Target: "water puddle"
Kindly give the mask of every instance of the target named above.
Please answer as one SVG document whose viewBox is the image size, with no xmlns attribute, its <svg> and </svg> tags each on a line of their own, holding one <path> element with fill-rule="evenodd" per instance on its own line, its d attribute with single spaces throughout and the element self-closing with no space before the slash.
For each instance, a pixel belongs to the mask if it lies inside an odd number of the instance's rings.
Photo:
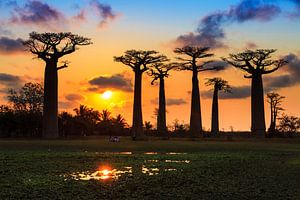
<svg viewBox="0 0 300 200">
<path fill-rule="evenodd" d="M 105 169 L 99 170 L 92 172 L 91 171 L 79 172 L 72 173 L 68 176 L 65 175 L 64 177 L 69 177 L 75 180 L 82 180 L 86 181 L 91 180 L 104 180 L 113 179 L 117 179 L 121 176 L 125 174 L 132 174 L 132 167 L 124 167 L 124 168 L 120 170 L 116 169 Z M 67 180 L 66 178 L 65 180 Z"/>
<path fill-rule="evenodd" d="M 146 152 L 143 154 L 148 155 L 157 155 L 159 153 L 157 152 Z"/>
<path fill-rule="evenodd" d="M 187 163 L 187 164 L 191 162 L 188 160 L 165 160 L 166 163 Z"/>
<path fill-rule="evenodd" d="M 121 176 L 126 174 L 129 176 L 133 176 L 133 168 L 131 167 L 125 167 L 121 169 L 105 169 L 94 171 L 75 172 L 68 175 L 63 175 L 65 181 L 69 179 L 86 181 L 93 180 L 111 180 L 120 178 Z M 168 172 L 173 171 L 177 171 L 177 169 L 173 168 L 168 168 L 161 170 L 159 168 L 155 167 L 149 167 L 143 164 L 140 172 L 143 174 L 150 176 L 157 175 L 162 171 Z"/>
<path fill-rule="evenodd" d="M 168 155 L 186 155 L 188 153 L 184 153 L 170 152 L 165 153 Z"/>
<path fill-rule="evenodd" d="M 138 173 L 146 175 L 151 176 L 157 175 L 163 172 L 179 171 L 179 169 L 176 169 L 176 164 L 190 164 L 191 160 L 168 159 L 164 159 L 160 160 L 156 159 L 150 159 L 148 160 L 144 160 L 143 164 L 139 166 L 128 166 L 117 168 L 112 168 L 105 166 L 100 167 L 98 170 L 92 171 L 74 172 L 69 174 L 61 175 L 65 178 L 64 181 L 69 179 L 86 181 L 93 180 L 103 180 L 101 181 L 110 180 L 115 180 L 119 178 L 124 175 L 131 176 L 135 176 L 133 175 Z M 101 154 L 126 155 L 132 155 L 132 152 L 101 152 Z M 188 153 L 167 152 L 169 153 L 160 153 L 160 154 L 171 155 L 182 155 Z M 159 154 L 158 152 L 145 152 L 144 155 L 155 155 Z M 159 167 L 159 163 L 169 163 L 167 168 L 163 167 Z M 100 154 L 99 152 L 95 152 L 96 154 Z M 169 166 L 173 164 L 175 166 Z"/>
</svg>

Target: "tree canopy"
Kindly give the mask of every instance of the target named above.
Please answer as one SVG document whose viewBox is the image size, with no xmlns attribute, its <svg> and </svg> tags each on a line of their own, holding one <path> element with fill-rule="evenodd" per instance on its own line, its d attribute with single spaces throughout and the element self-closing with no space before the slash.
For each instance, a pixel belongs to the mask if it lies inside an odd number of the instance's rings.
<svg viewBox="0 0 300 200">
<path fill-rule="evenodd" d="M 283 59 L 279 59 L 275 60 L 271 59 L 271 55 L 277 51 L 278 50 L 272 49 L 258 49 L 254 51 L 252 50 L 247 50 L 243 52 L 235 54 L 231 54 L 230 53 L 229 58 L 223 58 L 223 60 L 227 62 L 233 66 L 244 71 L 248 73 L 248 75 L 245 75 L 245 78 L 252 78 L 252 75 L 257 74 L 269 74 L 277 70 L 281 67 L 288 63 L 287 62 L 287 61 Z"/>
<path fill-rule="evenodd" d="M 114 59 L 116 62 L 120 62 L 130 67 L 131 67 L 134 72 L 142 72 L 142 73 L 148 70 L 149 69 L 149 65 L 156 63 L 168 61 L 168 58 L 164 55 L 159 54 L 157 51 L 149 50 L 151 51 L 137 50 L 127 50 L 124 55 L 120 56 L 115 56 Z"/>
<path fill-rule="evenodd" d="M 34 54 L 39 58 L 45 61 L 48 61 L 52 59 L 58 59 L 64 56 L 65 55 L 73 53 L 76 49 L 79 46 L 92 44 L 91 39 L 87 38 L 74 34 L 70 32 L 54 33 L 41 33 L 33 32 L 29 34 L 29 39 L 23 42 L 23 43 L 27 49 L 29 51 Z"/>
</svg>

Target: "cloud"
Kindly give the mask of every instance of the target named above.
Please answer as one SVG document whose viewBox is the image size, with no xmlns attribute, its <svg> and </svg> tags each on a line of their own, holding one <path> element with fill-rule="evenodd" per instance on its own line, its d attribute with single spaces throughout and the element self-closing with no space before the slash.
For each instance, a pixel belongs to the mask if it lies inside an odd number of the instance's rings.
<svg viewBox="0 0 300 200">
<path fill-rule="evenodd" d="M 75 107 L 77 105 L 73 102 L 69 101 L 59 101 L 58 104 L 59 109 L 70 109 Z"/>
<path fill-rule="evenodd" d="M 187 103 L 186 100 L 179 98 L 180 99 L 172 98 L 167 98 L 166 100 L 166 104 L 169 106 L 178 105 L 182 105 Z"/>
<path fill-rule="evenodd" d="M 82 11 L 81 9 L 77 15 L 73 17 L 73 21 L 74 19 L 77 24 L 79 22 L 77 21 L 82 22 L 87 20 L 86 13 L 86 12 L 83 8 Z"/>
<path fill-rule="evenodd" d="M 40 27 L 51 28 L 51 29 L 58 26 L 59 25 L 65 24 L 66 19 L 65 18 L 63 14 L 58 10 L 45 3 L 38 0 L 29 0 L 23 7 L 15 6 L 10 21 L 11 23 L 16 24 L 36 26 Z"/>
<path fill-rule="evenodd" d="M 19 38 L 17 39 L 13 39 L 6 37 L 0 37 L 0 54 L 10 54 L 19 53 L 23 52 L 25 48 L 24 49 L 23 43 L 22 45 L 23 40 Z"/>
<path fill-rule="evenodd" d="M 248 42 L 248 44 L 247 42 L 245 48 L 248 49 L 253 50 L 258 48 L 258 45 L 256 43 L 252 42 Z"/>
<path fill-rule="evenodd" d="M 60 100 L 58 103 L 59 109 L 71 109 L 75 107 L 81 103 L 79 102 L 85 100 L 85 97 L 79 94 L 72 93 L 65 95 L 65 100 Z"/>
<path fill-rule="evenodd" d="M 170 106 L 174 106 L 183 105 L 187 103 L 186 100 L 185 100 L 181 98 L 167 98 L 166 101 L 166 105 Z M 153 104 L 158 104 L 158 98 L 154 99 L 152 99 L 151 102 Z"/>
<path fill-rule="evenodd" d="M 281 69 L 283 70 L 287 73 L 279 76 L 274 76 L 266 77 L 265 79 L 266 83 L 266 87 L 267 87 L 274 90 L 281 88 L 289 87 L 294 86 L 300 84 L 300 58 L 298 57 L 294 54 L 290 54 L 282 58 L 288 61 L 288 65 L 285 66 Z"/>
<path fill-rule="evenodd" d="M 120 90 L 126 92 L 132 92 L 133 90 L 133 86 L 130 79 L 129 79 L 123 76 L 125 75 L 119 74 L 114 74 L 116 75 L 108 76 L 101 76 L 94 78 L 89 81 L 89 83 L 92 87 L 87 90 L 91 91 L 95 91 L 96 89 L 100 90 L 109 89 L 115 89 Z"/>
<path fill-rule="evenodd" d="M 78 94 L 69 94 L 64 97 L 69 101 L 81 101 L 85 99 L 82 95 Z"/>
<path fill-rule="evenodd" d="M 228 10 L 216 12 L 212 14 L 205 16 L 200 22 L 195 33 L 191 32 L 187 34 L 181 35 L 176 39 L 176 43 L 180 45 L 193 45 L 208 46 L 213 48 L 217 48 L 226 47 L 222 40 L 225 38 L 225 34 L 223 26 L 226 24 L 237 23 L 243 23 L 249 21 L 255 21 L 266 22 L 271 20 L 278 15 L 281 11 L 280 7 L 271 3 L 271 1 L 255 0 L 242 0 L 238 5 L 230 7 Z"/>
<path fill-rule="evenodd" d="M 119 16 L 119 14 L 115 13 L 112 9 L 110 5 L 103 4 L 101 3 L 97 0 L 94 0 L 90 1 L 90 3 L 91 6 L 95 12 L 95 13 L 99 18 L 100 16 L 100 21 L 98 27 L 101 28 L 106 28 L 109 22 L 115 21 Z"/>
<path fill-rule="evenodd" d="M 0 86 L 2 86 L 2 89 L 1 87 L 0 92 L 4 93 L 8 92 L 9 89 L 15 89 L 19 87 L 23 84 L 23 79 L 21 77 L 5 73 L 0 73 Z"/>
<path fill-rule="evenodd" d="M 230 66 L 231 65 L 227 62 L 223 61 L 216 61 L 209 63 L 205 66 L 208 68 L 216 67 L 216 70 L 214 71 L 209 71 L 207 72 L 211 72 L 216 73 L 214 72 L 218 71 L 216 72 L 221 71 L 228 69 Z"/>
<path fill-rule="evenodd" d="M 0 35 L 4 36 L 8 36 L 12 35 L 11 31 L 8 30 L 2 27 L 3 25 L 0 24 Z"/>
<path fill-rule="evenodd" d="M 233 86 L 232 89 L 232 93 L 228 93 L 220 92 L 219 95 L 219 99 L 242 99 L 250 97 L 251 93 L 251 87 L 249 86 Z M 206 99 L 208 99 L 212 98 L 212 93 L 214 93 L 210 90 L 206 91 L 201 92 L 201 96 Z"/>
</svg>

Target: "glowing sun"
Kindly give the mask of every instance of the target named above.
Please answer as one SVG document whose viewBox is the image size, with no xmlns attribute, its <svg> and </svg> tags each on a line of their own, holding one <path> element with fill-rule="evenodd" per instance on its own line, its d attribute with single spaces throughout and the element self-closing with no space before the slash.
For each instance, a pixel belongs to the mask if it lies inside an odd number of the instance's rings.
<svg viewBox="0 0 300 200">
<path fill-rule="evenodd" d="M 111 98 L 113 93 L 111 92 L 113 91 L 108 91 L 110 90 L 103 92 L 101 96 L 103 99 L 107 100 Z"/>
</svg>

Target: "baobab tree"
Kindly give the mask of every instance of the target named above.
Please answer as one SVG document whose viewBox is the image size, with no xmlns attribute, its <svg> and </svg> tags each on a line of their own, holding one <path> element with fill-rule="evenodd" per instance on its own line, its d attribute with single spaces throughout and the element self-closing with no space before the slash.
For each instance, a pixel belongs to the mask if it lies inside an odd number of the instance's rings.
<svg viewBox="0 0 300 200">
<path fill-rule="evenodd" d="M 120 62 L 130 67 L 133 71 L 135 75 L 134 90 L 134 101 L 133 110 L 132 133 L 132 140 L 145 140 L 146 138 L 143 131 L 142 105 L 142 77 L 143 73 L 149 70 L 149 66 L 155 63 L 163 62 L 168 61 L 167 56 L 161 55 L 156 51 L 150 50 L 152 51 L 134 50 L 127 50 L 123 56 L 114 57 L 115 62 Z"/>
<path fill-rule="evenodd" d="M 159 106 L 157 116 L 157 130 L 159 134 L 163 136 L 163 139 L 168 139 L 169 137 L 168 136 L 166 122 L 166 108 L 165 89 L 165 78 L 169 77 L 169 71 L 175 67 L 175 65 L 173 64 L 156 63 L 151 66 L 151 67 L 148 74 L 149 75 L 154 78 L 153 79 L 151 83 L 153 85 L 155 81 L 159 80 Z"/>
<path fill-rule="evenodd" d="M 215 135 L 219 133 L 219 118 L 218 99 L 218 95 L 219 91 L 221 91 L 231 93 L 231 88 L 227 81 L 220 78 L 210 78 L 212 79 L 208 79 L 206 83 L 205 82 L 206 86 L 213 86 L 214 88 L 212 104 L 212 111 L 211 128 L 211 132 L 214 136 Z"/>
<path fill-rule="evenodd" d="M 42 60 L 46 63 L 44 77 L 44 96 L 43 119 L 43 137 L 48 138 L 55 138 L 59 136 L 58 129 L 58 71 L 62 69 L 67 67 L 67 63 L 61 66 L 58 66 L 59 59 L 66 55 L 70 54 L 76 51 L 78 46 L 88 45 L 91 44 L 91 40 L 87 38 L 70 33 L 41 33 L 33 32 L 29 34 L 29 39 L 23 42 L 23 43 L 28 51 L 37 56 L 37 58 Z"/>
<path fill-rule="evenodd" d="M 200 105 L 200 95 L 199 88 L 198 73 L 210 70 L 216 70 L 216 67 L 210 67 L 206 65 L 213 61 L 205 61 L 199 64 L 199 60 L 205 58 L 212 57 L 214 54 L 208 52 L 210 48 L 208 47 L 188 46 L 183 47 L 174 49 L 174 52 L 185 57 L 181 57 L 177 58 L 180 62 L 177 69 L 180 70 L 185 70 L 192 71 L 193 74 L 192 79 L 192 96 L 191 103 L 190 126 L 190 132 L 192 139 L 198 134 L 202 132 L 201 106 Z"/>
<path fill-rule="evenodd" d="M 277 51 L 274 49 L 259 49 L 254 51 L 252 50 L 247 50 L 241 53 L 234 54 L 230 54 L 228 58 L 224 58 L 224 60 L 233 66 L 246 72 L 248 74 L 243 77 L 251 79 L 251 130 L 254 135 L 263 136 L 265 135 L 265 130 L 266 128 L 265 123 L 264 100 L 264 94 L 262 76 L 267 74 L 271 74 L 287 63 L 285 60 L 281 59 L 275 60 L 271 59 L 271 55 Z"/>
<path fill-rule="evenodd" d="M 283 100 L 285 97 L 280 95 L 280 94 L 273 92 L 269 92 L 271 93 L 267 93 L 267 101 L 270 105 L 270 115 L 271 117 L 270 126 L 268 130 L 268 132 L 270 136 L 275 133 L 276 129 L 276 125 L 277 117 L 279 112 L 284 110 L 281 106 L 281 104 Z"/>
</svg>

